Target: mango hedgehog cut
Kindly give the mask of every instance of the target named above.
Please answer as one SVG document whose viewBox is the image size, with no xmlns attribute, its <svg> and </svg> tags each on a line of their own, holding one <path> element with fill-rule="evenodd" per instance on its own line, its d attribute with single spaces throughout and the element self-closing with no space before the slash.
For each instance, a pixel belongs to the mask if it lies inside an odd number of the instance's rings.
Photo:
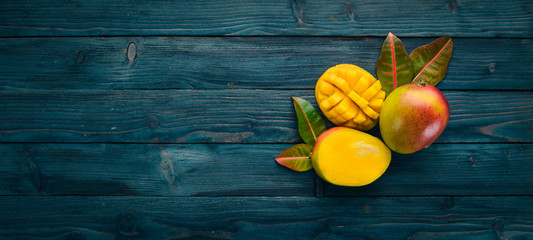
<svg viewBox="0 0 533 240">
<path fill-rule="evenodd" d="M 349 64 L 340 64 L 330 68 L 318 79 L 315 89 L 315 96 L 319 107 L 324 115 L 335 125 L 340 126 L 348 127 L 363 131 L 369 130 L 376 125 L 383 102 L 385 98 L 385 93 L 382 89 L 381 83 L 377 80 L 367 71 L 355 65 Z"/>
</svg>

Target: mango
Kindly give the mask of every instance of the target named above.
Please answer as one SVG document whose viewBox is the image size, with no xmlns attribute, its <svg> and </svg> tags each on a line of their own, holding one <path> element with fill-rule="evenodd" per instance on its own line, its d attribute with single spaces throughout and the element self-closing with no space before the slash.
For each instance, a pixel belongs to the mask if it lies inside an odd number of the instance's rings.
<svg viewBox="0 0 533 240">
<path fill-rule="evenodd" d="M 410 83 L 395 89 L 391 93 L 385 100 L 382 107 L 379 122 L 381 135 L 385 143 L 389 148 L 398 153 L 407 154 L 416 152 L 431 145 L 441 134 L 444 130 L 448 122 L 450 113 L 448 102 L 444 95 L 436 88 L 430 85 L 420 85 L 416 83 Z"/>
<path fill-rule="evenodd" d="M 385 98 L 385 93 L 382 89 L 381 82 L 377 80 L 369 73 L 365 70 L 353 64 L 340 64 L 330 68 L 319 78 L 315 87 L 315 95 L 317 103 L 323 114 L 335 125 L 353 128 L 363 131 L 367 131 L 377 124 L 380 110 Z"/>
<path fill-rule="evenodd" d="M 327 182 L 337 185 L 344 186 L 363 186 L 372 183 L 382 175 L 388 167 L 391 159 L 391 152 L 383 142 L 377 138 L 371 135 L 351 128 L 343 127 L 334 127 L 322 133 L 317 140 L 312 153 L 312 163 L 317 175 Z"/>
</svg>

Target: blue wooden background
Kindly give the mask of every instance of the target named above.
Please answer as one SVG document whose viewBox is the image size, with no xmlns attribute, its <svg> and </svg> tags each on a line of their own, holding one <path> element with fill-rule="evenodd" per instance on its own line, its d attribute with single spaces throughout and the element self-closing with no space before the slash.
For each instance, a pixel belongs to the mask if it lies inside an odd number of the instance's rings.
<svg viewBox="0 0 533 240">
<path fill-rule="evenodd" d="M 354 0 L 215 1 L 41 0 L 37 1 L 5 0 L 0 4 L 0 239 L 411 239 L 533 239 L 533 1 L 405 0 Z M 389 31 L 402 38 L 408 52 L 441 36 L 453 36 L 455 49 L 445 79 L 438 86 L 449 100 L 451 113 L 449 125 L 436 143 L 412 155 L 393 154 L 390 168 L 379 180 L 369 186 L 354 188 L 333 186 L 317 178 L 314 172 L 297 173 L 278 165 L 274 160 L 278 153 L 301 140 L 298 135 L 291 96 L 303 97 L 315 104 L 313 90 L 317 79 L 327 68 L 340 63 L 351 63 L 363 67 L 373 74 L 381 45 Z M 376 127 L 369 132 L 380 137 Z"/>
</svg>

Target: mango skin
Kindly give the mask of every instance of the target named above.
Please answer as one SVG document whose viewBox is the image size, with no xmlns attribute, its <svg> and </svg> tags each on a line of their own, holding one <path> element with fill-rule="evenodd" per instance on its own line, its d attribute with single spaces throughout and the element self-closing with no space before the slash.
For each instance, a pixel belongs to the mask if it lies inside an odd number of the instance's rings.
<svg viewBox="0 0 533 240">
<path fill-rule="evenodd" d="M 387 169 L 391 160 L 391 153 L 388 147 L 379 139 L 371 135 L 351 128 L 343 127 L 334 127 L 322 133 L 318 138 L 314 147 L 312 155 L 312 161 L 313 167 L 318 176 L 329 183 L 341 186 L 347 186 L 352 187 L 363 186 L 371 183 L 378 179 Z"/>
<path fill-rule="evenodd" d="M 387 146 L 394 151 L 403 154 L 407 154 L 416 152 L 431 145 L 441 134 L 444 130 L 449 120 L 450 111 L 448 102 L 444 95 L 436 88 L 430 85 L 423 86 L 415 83 L 411 83 L 402 86 L 394 90 L 385 100 L 383 104 L 379 121 L 382 138 Z"/>
</svg>

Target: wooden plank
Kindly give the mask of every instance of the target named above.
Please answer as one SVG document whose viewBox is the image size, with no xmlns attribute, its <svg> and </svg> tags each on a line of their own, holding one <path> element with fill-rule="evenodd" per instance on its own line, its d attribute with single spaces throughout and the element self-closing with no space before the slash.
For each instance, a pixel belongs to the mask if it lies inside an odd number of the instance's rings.
<svg viewBox="0 0 533 240">
<path fill-rule="evenodd" d="M 294 172 L 277 164 L 273 159 L 292 144 L 181 144 L 175 145 L 153 144 L 0 144 L 0 151 L 3 155 L 0 165 L 0 183 L 0 195 L 85 195 L 89 196 L 110 195 L 133 196 L 314 196 L 314 171 L 302 173 Z M 428 196 L 471 195 L 484 196 L 507 195 L 533 195 L 533 162 L 533 144 L 435 144 L 415 154 L 406 155 L 394 154 L 389 168 L 383 176 L 375 182 L 365 187 L 349 188 L 325 184 L 325 196 Z"/>
<path fill-rule="evenodd" d="M 479 197 L 383 198 L 238 198 L 234 197 L 204 198 L 130 197 L 29 197 L 23 198 L 2 196 L 0 200 L 0 237 L 8 239 L 121 239 L 125 238 L 146 239 L 176 239 L 180 238 L 211 239 L 425 239 L 529 239 L 533 237 L 533 218 L 532 197 Z"/>
<path fill-rule="evenodd" d="M 0 180 L 5 183 L 0 186 L 0 195 L 93 195 L 172 196 L 314 196 L 314 175 L 312 171 L 304 173 L 296 173 L 277 164 L 273 159 L 290 145 L 236 144 L 188 144 L 182 145 L 120 144 L 1 144 L 0 150 L 3 154 L 0 170 Z"/>
<path fill-rule="evenodd" d="M 143 142 L 166 143 L 290 143 L 301 142 L 297 129 L 296 117 L 290 96 L 299 96 L 310 101 L 316 106 L 313 90 L 194 90 L 106 91 L 46 91 L 0 91 L 0 142 Z M 450 121 L 446 129 L 437 141 L 441 143 L 454 142 L 458 143 L 505 142 L 533 142 L 533 113 L 531 92 L 499 91 L 443 91 L 450 104 L 451 112 Z M 379 128 L 373 128 L 371 134 L 379 134 Z"/>
<path fill-rule="evenodd" d="M 5 38 L 0 40 L 0 74 L 2 78 L 0 89 L 5 90 L 30 89 L 188 89 L 236 89 L 314 89 L 317 80 L 329 67 L 342 63 L 351 63 L 362 67 L 375 76 L 375 67 L 384 38 L 288 37 L 126 37 L 98 38 Z M 441 89 L 452 90 L 486 89 L 491 90 L 533 90 L 533 81 L 529 80 L 533 70 L 527 63 L 533 61 L 533 43 L 532 39 L 454 38 L 455 49 L 445 79 L 437 86 Z M 402 38 L 408 52 L 421 45 L 431 42 L 435 38 Z"/>
<path fill-rule="evenodd" d="M 533 145 L 529 144 L 434 144 L 429 147 L 413 154 L 406 155 L 393 153 L 391 163 L 384 175 L 375 182 L 367 186 L 356 188 L 342 187 L 329 184 L 325 184 L 325 196 L 390 196 L 400 195 L 421 196 L 486 195 L 533 195 L 533 165 L 531 161 L 533 157 Z"/>
<path fill-rule="evenodd" d="M 119 0 L 109 1 L 104 0 L 71 2 L 67 0 L 34 2 L 12 0 L 2 2 L 0 13 L 0 36 L 36 36 L 139 35 L 337 35 L 360 35 L 385 36 L 389 31 L 406 36 L 436 36 L 449 35 L 471 37 L 532 37 L 533 5 L 530 1 L 520 1 L 516 0 L 500 1 L 491 0 L 482 2 L 470 0 L 456 1 L 397 1 L 393 0 L 377 1 L 314 0 L 310 1 L 280 1 L 268 2 L 256 0 L 244 1 L 233 0 L 220 2 L 215 0 L 177 2 L 161 0 L 146 2 L 136 2 Z"/>
<path fill-rule="evenodd" d="M 463 142 L 463 139 L 469 139 L 464 142 L 489 142 L 493 141 L 508 142 L 532 142 L 533 138 L 533 128 L 531 127 L 533 123 L 533 94 L 530 92 L 502 92 L 495 91 L 478 93 L 470 92 L 448 92 L 444 94 L 448 100 L 451 110 L 450 121 L 440 141 L 447 142 Z"/>
</svg>

